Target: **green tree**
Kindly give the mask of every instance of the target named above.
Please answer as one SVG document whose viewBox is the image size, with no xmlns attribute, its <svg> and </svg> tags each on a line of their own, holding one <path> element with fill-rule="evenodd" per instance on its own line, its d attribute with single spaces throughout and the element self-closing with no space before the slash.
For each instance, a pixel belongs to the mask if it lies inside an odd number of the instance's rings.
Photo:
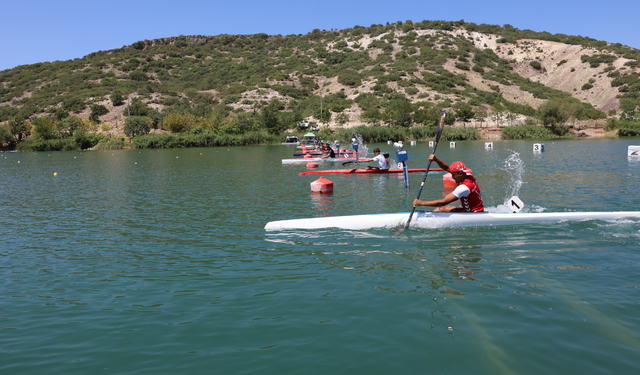
<svg viewBox="0 0 640 375">
<path fill-rule="evenodd" d="M 380 124 L 382 120 L 382 114 L 378 108 L 376 107 L 370 107 L 364 111 L 360 117 L 360 120 L 371 125 L 376 126 L 380 125 Z"/>
<path fill-rule="evenodd" d="M 394 126 L 403 127 L 408 127 L 411 125 L 412 121 L 413 105 L 406 99 L 393 99 L 389 104 L 385 110 L 383 114 L 383 120 L 390 125 Z"/>
<path fill-rule="evenodd" d="M 475 114 L 470 105 L 464 105 L 462 106 L 456 110 L 455 114 L 455 118 L 463 122 L 465 127 L 466 127 L 466 123 L 470 122 L 474 117 Z"/>
<path fill-rule="evenodd" d="M 279 133 L 280 129 L 279 130 L 278 106 L 276 103 L 272 102 L 262 110 L 262 120 L 264 128 L 268 131 L 272 133 Z"/>
<path fill-rule="evenodd" d="M 53 114 L 53 118 L 58 121 L 63 119 L 69 116 L 69 113 L 62 108 L 57 108 Z"/>
<path fill-rule="evenodd" d="M 207 120 L 202 117 L 196 116 L 190 113 L 171 113 L 164 117 L 163 122 L 163 129 L 169 131 L 174 132 L 182 132 L 189 131 L 194 128 L 198 127 L 203 128 L 207 127 Z"/>
<path fill-rule="evenodd" d="M 62 107 L 66 110 L 72 112 L 76 111 L 80 111 L 86 108 L 86 105 L 85 100 L 79 97 L 71 97 L 66 99 L 62 102 Z"/>
<path fill-rule="evenodd" d="M 129 73 L 129 79 L 135 81 L 145 81 L 149 78 L 147 76 L 144 72 L 137 70 L 136 70 Z"/>
<path fill-rule="evenodd" d="M 24 120 L 16 118 L 14 118 L 9 121 L 9 130 L 11 135 L 19 142 L 27 138 L 31 134 Z"/>
<path fill-rule="evenodd" d="M 143 102 L 136 98 L 133 102 L 124 109 L 124 116 L 147 116 L 151 109 L 147 105 L 147 104 Z"/>
<path fill-rule="evenodd" d="M 120 91 L 116 91 L 111 94 L 111 101 L 114 106 L 120 106 L 120 105 L 124 104 L 124 97 Z"/>
<path fill-rule="evenodd" d="M 73 136 L 77 129 L 82 129 L 83 125 L 83 121 L 78 117 L 74 116 L 70 116 L 60 121 L 56 124 L 58 131 L 64 134 L 64 136 Z"/>
<path fill-rule="evenodd" d="M 148 117 L 144 116 L 130 116 L 125 119 L 124 130 L 125 135 L 131 138 L 140 135 L 148 134 L 150 132 L 152 120 Z"/>
<path fill-rule="evenodd" d="M 7 126 L 4 126 L 0 125 L 0 149 L 11 149 L 15 146 L 16 140 L 15 140 Z"/>
<path fill-rule="evenodd" d="M 283 111 L 279 115 L 279 122 L 283 130 L 295 128 L 296 124 L 301 122 L 304 120 L 303 115 L 297 112 Z"/>
<path fill-rule="evenodd" d="M 424 124 L 426 126 L 437 126 L 437 121 L 438 121 L 441 109 L 436 107 L 430 107 L 426 108 L 423 108 L 419 110 L 415 111 L 414 117 L 414 121 L 418 123 Z"/>
<path fill-rule="evenodd" d="M 91 106 L 91 113 L 89 119 L 97 123 L 100 123 L 99 116 L 106 115 L 104 114 L 110 113 L 109 112 L 106 107 L 102 105 L 95 104 Z"/>
<path fill-rule="evenodd" d="M 542 124 L 552 126 L 563 125 L 567 121 L 570 115 L 564 107 L 563 109 L 563 102 L 560 100 L 549 100 L 538 107 L 538 118 L 544 123 Z"/>
<path fill-rule="evenodd" d="M 337 115 L 335 119 L 337 125 L 341 127 L 345 125 L 349 120 L 349 116 L 346 113 L 342 112 Z"/>
<path fill-rule="evenodd" d="M 482 125 L 487 118 L 488 116 L 488 112 L 486 107 L 482 105 L 478 107 L 477 107 L 474 112 L 474 118 L 475 120 L 480 122 L 482 127 Z"/>
<path fill-rule="evenodd" d="M 361 84 L 360 75 L 356 72 L 352 70 L 342 70 L 338 75 L 338 82 L 344 85 L 352 87 L 356 87 L 360 85 Z"/>
<path fill-rule="evenodd" d="M 54 121 L 51 117 L 47 116 L 43 116 L 35 118 L 31 121 L 32 129 L 32 135 L 35 141 L 40 141 L 47 140 L 57 138 L 57 134 L 55 130 Z"/>
</svg>

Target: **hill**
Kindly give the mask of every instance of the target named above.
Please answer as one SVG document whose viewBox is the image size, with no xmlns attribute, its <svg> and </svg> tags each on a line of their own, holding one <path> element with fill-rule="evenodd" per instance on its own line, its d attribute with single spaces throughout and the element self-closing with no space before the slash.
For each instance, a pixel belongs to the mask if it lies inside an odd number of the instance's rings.
<svg viewBox="0 0 640 375">
<path fill-rule="evenodd" d="M 407 21 L 384 25 L 358 26 L 342 30 L 315 30 L 303 35 L 245 35 L 183 36 L 140 41 L 115 50 L 99 51 L 78 59 L 20 66 L 0 72 L 0 122 L 21 121 L 49 115 L 55 121 L 63 121 L 70 116 L 83 120 L 81 127 L 104 134 L 123 135 L 125 120 L 130 116 L 147 116 L 151 127 L 180 133 L 198 127 L 236 134 L 262 129 L 277 132 L 292 128 L 299 122 L 315 122 L 331 128 L 368 124 L 407 127 L 417 124 L 430 125 L 443 107 L 455 113 L 461 126 L 504 126 L 528 122 L 557 126 L 570 122 L 609 118 L 637 119 L 640 85 L 640 51 L 625 46 L 583 37 L 515 29 L 509 25 L 502 26 L 446 21 Z"/>
</svg>

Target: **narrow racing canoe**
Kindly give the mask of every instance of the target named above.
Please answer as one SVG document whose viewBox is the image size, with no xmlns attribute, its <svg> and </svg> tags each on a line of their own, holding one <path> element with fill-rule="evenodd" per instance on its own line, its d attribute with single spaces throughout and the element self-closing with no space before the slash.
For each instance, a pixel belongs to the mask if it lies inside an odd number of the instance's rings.
<svg viewBox="0 0 640 375">
<path fill-rule="evenodd" d="M 403 173 L 403 169 L 393 169 L 381 170 L 361 168 L 355 169 L 349 169 L 327 170 L 308 171 L 299 173 L 300 176 L 309 175 L 309 174 L 318 175 L 341 174 L 398 174 Z M 425 173 L 427 169 L 425 168 L 409 168 L 407 173 Z M 444 172 L 444 170 L 440 168 L 430 168 L 429 171 L 432 172 Z"/>
<path fill-rule="evenodd" d="M 556 212 L 534 213 L 450 213 L 416 212 L 409 227 L 420 228 L 434 228 L 457 227 L 510 225 L 545 223 L 555 223 L 565 221 L 610 220 L 629 218 L 640 219 L 640 211 L 624 211 L 620 212 Z M 333 228 L 359 230 L 388 227 L 392 228 L 405 224 L 410 213 L 398 213 L 342 216 L 297 219 L 268 222 L 264 230 L 311 229 L 318 229 Z"/>
</svg>

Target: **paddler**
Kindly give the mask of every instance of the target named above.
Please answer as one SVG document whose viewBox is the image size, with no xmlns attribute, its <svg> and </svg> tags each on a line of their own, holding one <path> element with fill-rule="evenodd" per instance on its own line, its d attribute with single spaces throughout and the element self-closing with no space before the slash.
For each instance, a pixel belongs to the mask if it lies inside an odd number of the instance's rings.
<svg viewBox="0 0 640 375">
<path fill-rule="evenodd" d="M 335 153 L 331 146 L 330 141 L 329 143 L 328 141 L 323 150 L 324 154 L 325 152 L 326 154 L 322 156 L 322 159 L 332 158 L 333 160 L 335 157 Z"/>
<path fill-rule="evenodd" d="M 372 166 L 368 166 L 367 169 L 369 170 L 373 169 L 380 170 L 384 170 L 388 169 L 387 162 L 385 158 L 381 153 L 380 149 L 379 148 L 375 148 L 373 152 L 374 152 L 374 158 L 364 159 L 362 159 L 358 162 L 375 162 L 379 163 L 377 167 Z"/>
<path fill-rule="evenodd" d="M 473 171 L 467 168 L 461 161 L 457 161 L 450 165 L 450 166 L 437 158 L 434 154 L 430 154 L 429 161 L 436 161 L 441 168 L 451 173 L 452 177 L 458 185 L 454 190 L 442 199 L 429 201 L 422 201 L 416 198 L 413 202 L 414 206 L 431 206 L 435 207 L 434 212 L 484 212 L 482 196 L 479 187 L 475 178 L 469 174 Z M 462 207 L 451 206 L 450 203 L 454 202 L 460 198 Z"/>
</svg>

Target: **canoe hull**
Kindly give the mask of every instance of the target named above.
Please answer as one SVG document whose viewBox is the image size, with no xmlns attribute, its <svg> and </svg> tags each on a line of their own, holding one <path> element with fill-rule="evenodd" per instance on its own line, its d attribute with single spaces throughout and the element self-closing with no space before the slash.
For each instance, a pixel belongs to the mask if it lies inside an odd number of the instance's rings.
<svg viewBox="0 0 640 375">
<path fill-rule="evenodd" d="M 434 228 L 484 226 L 517 225 L 522 224 L 553 223 L 568 221 L 609 220 L 628 218 L 640 218 L 640 211 L 629 211 L 625 212 L 563 212 L 541 213 L 441 213 L 427 212 L 415 212 L 409 227 L 422 228 Z M 410 213 L 401 213 L 339 216 L 274 221 L 266 224 L 265 230 L 310 229 L 317 229 L 334 228 L 360 230 L 388 227 L 396 227 L 405 224 Z"/>
<path fill-rule="evenodd" d="M 300 176 L 309 175 L 309 174 L 318 175 L 341 174 L 398 174 L 403 173 L 403 169 L 393 169 L 381 170 L 361 168 L 351 169 L 327 170 L 311 171 L 303 172 L 299 173 Z M 427 169 L 425 168 L 409 168 L 407 173 L 425 173 Z M 432 168 L 428 171 L 433 172 L 444 172 L 444 170 L 439 168 Z"/>
</svg>

